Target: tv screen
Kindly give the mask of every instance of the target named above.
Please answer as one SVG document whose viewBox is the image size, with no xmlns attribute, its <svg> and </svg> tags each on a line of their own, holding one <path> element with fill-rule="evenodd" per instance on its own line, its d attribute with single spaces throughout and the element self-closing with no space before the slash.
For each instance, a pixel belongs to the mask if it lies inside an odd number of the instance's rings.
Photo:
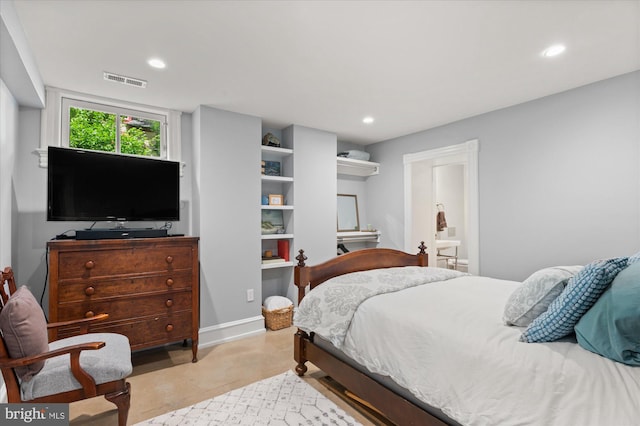
<svg viewBox="0 0 640 426">
<path fill-rule="evenodd" d="M 47 221 L 179 221 L 179 162 L 68 148 L 48 147 L 48 176 Z"/>
</svg>

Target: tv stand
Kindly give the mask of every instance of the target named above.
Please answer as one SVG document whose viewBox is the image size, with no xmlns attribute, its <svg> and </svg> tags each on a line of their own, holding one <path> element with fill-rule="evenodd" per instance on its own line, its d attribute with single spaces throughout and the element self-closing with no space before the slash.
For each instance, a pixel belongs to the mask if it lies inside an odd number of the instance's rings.
<svg viewBox="0 0 640 426">
<path fill-rule="evenodd" d="M 95 229 L 75 230 L 76 240 L 89 240 L 112 239 L 146 238 L 154 238 L 167 237 L 167 229 L 139 228 L 115 228 L 111 229 L 101 228 Z"/>
</svg>

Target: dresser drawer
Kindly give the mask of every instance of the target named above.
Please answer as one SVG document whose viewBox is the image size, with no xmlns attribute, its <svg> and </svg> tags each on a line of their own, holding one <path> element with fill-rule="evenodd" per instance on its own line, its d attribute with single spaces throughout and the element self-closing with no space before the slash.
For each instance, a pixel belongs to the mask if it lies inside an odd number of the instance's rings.
<svg viewBox="0 0 640 426">
<path fill-rule="evenodd" d="M 100 313 L 110 314 L 108 320 L 92 323 L 91 331 L 114 332 L 129 337 L 133 350 L 184 340 L 190 338 L 194 363 L 197 359 L 199 316 L 199 304 L 198 237 L 173 237 L 90 240 L 52 240 L 47 243 L 49 254 L 49 317 L 51 322 L 71 321 Z M 50 330 L 50 338 L 57 339 L 79 334 L 81 329 L 77 326 Z"/>
<path fill-rule="evenodd" d="M 59 284 L 58 295 L 60 301 L 71 302 L 94 300 L 115 296 L 130 295 L 162 291 L 173 291 L 178 290 L 191 289 L 192 285 L 192 275 L 190 271 L 182 271 L 174 273 L 166 272 L 155 275 L 148 275 L 130 278 L 104 279 L 76 279 L 63 281 Z"/>
<path fill-rule="evenodd" d="M 131 349 L 133 350 L 180 340 L 192 337 L 192 320 L 191 313 L 183 311 L 172 315 L 163 315 L 115 322 L 115 323 L 105 321 L 97 324 L 91 327 L 91 332 L 96 333 L 116 333 L 125 335 L 129 338 Z M 78 328 L 71 328 L 60 329 L 58 334 L 59 338 L 63 338 L 73 336 L 78 334 Z"/>
<path fill-rule="evenodd" d="M 188 269 L 192 268 L 192 251 L 190 246 L 137 247 L 125 249 L 111 249 L 87 251 L 68 251 L 60 252 L 58 256 L 58 280 L 81 278 L 111 277 L 115 275 L 135 274 L 144 272 L 165 271 Z"/>
<path fill-rule="evenodd" d="M 58 306 L 58 321 L 65 321 L 78 319 L 88 317 L 101 313 L 106 313 L 110 315 L 107 321 L 115 321 L 128 318 L 134 318 L 152 315 L 165 315 L 172 312 L 176 312 L 186 310 L 192 311 L 192 292 L 184 291 L 179 292 L 168 292 L 161 294 L 132 297 L 124 297 L 109 299 L 91 300 L 79 302 L 67 303 L 60 303 Z"/>
</svg>

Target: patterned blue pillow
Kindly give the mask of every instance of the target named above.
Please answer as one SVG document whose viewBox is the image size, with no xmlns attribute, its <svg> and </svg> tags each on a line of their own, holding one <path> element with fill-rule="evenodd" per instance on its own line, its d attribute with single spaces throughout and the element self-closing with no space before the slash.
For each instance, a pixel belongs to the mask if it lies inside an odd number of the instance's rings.
<svg viewBox="0 0 640 426">
<path fill-rule="evenodd" d="M 572 333 L 575 326 L 585 312 L 591 308 L 621 270 L 627 266 L 628 257 L 621 257 L 605 260 L 598 260 L 587 265 L 577 274 L 569 280 L 565 289 L 551 304 L 548 309 L 531 323 L 520 337 L 520 341 L 529 343 L 538 342 L 549 342 L 559 339 Z"/>
<path fill-rule="evenodd" d="M 630 265 L 636 262 L 640 261 L 640 252 L 637 253 L 629 257 L 628 261 L 628 265 Z"/>
</svg>

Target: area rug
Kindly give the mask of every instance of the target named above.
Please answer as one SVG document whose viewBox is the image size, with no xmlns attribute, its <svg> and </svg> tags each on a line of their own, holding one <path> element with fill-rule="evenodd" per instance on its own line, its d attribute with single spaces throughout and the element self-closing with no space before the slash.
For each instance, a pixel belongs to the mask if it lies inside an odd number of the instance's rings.
<svg viewBox="0 0 640 426">
<path fill-rule="evenodd" d="M 313 425 L 334 425 L 355 426 L 362 425 L 290 370 L 282 374 L 260 381 L 188 407 L 164 414 L 138 424 L 135 426 L 152 425 L 164 425 L 168 426 L 179 425 L 266 425 L 270 426 Z"/>
</svg>

